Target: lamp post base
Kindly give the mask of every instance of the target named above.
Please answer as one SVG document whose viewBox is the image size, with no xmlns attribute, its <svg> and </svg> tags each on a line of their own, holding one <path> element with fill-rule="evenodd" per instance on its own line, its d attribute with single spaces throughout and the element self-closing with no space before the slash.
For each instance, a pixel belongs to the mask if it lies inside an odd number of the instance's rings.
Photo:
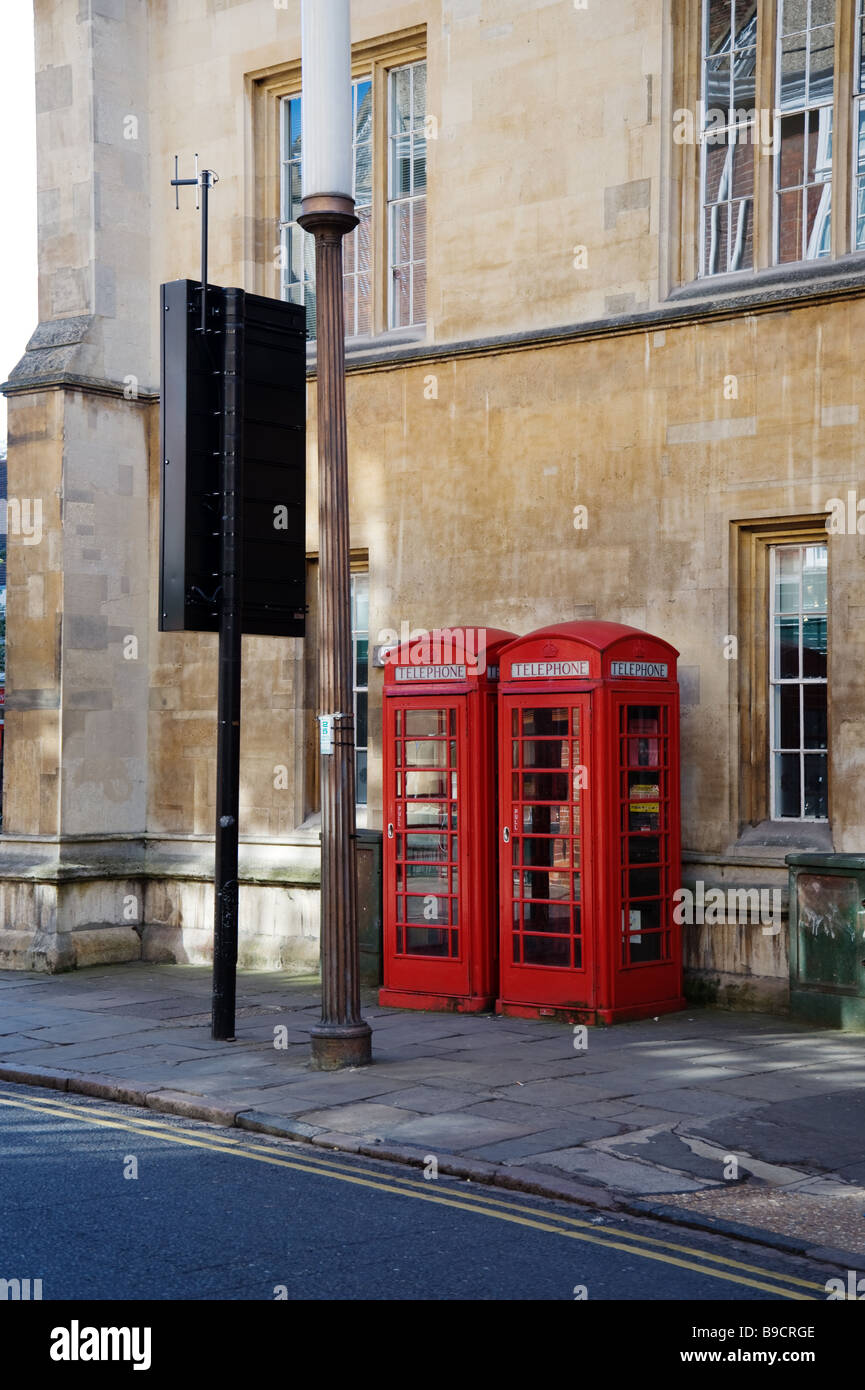
<svg viewBox="0 0 865 1390">
<path fill-rule="evenodd" d="M 318 1024 L 311 1029 L 311 1067 L 315 1070 L 334 1070 L 367 1065 L 372 1062 L 371 1028 L 365 1021 L 354 1024 Z"/>
</svg>

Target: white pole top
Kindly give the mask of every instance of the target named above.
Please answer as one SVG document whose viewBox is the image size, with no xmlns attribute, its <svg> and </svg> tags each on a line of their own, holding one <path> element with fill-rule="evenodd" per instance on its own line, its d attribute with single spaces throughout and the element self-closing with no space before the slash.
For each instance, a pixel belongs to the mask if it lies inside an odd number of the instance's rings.
<svg viewBox="0 0 865 1390">
<path fill-rule="evenodd" d="M 319 195 L 353 196 L 350 0 L 302 0 L 302 194 L 304 198 Z"/>
</svg>

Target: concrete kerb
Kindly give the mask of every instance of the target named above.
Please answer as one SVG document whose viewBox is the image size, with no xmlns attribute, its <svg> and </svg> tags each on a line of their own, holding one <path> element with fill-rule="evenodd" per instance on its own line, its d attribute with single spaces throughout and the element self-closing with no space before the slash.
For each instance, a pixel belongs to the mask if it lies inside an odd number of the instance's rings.
<svg viewBox="0 0 865 1390">
<path fill-rule="evenodd" d="M 68 1085 L 69 1074 L 35 1066 L 25 1068 L 17 1068 L 13 1066 L 2 1066 L 0 1070 L 0 1079 L 14 1083 L 48 1088 L 54 1090 L 64 1091 L 70 1089 Z"/>
<path fill-rule="evenodd" d="M 326 1150 L 348 1152 L 422 1169 L 428 1160 L 428 1151 L 319 1129 L 299 1121 L 249 1109 L 242 1110 L 210 1103 L 202 1096 L 159 1087 L 138 1088 L 107 1076 L 63 1072 L 39 1067 L 20 1068 L 0 1064 L 0 1081 L 73 1093 L 255 1133 L 266 1134 Z M 813 1245 L 807 1238 L 793 1238 L 756 1227 L 643 1200 L 522 1167 L 517 1171 L 491 1162 L 446 1154 L 436 1155 L 439 1172 L 471 1182 L 655 1220 L 664 1223 L 720 1235 L 812 1259 L 846 1270 L 865 1268 L 865 1257 L 861 1254 Z"/>
</svg>

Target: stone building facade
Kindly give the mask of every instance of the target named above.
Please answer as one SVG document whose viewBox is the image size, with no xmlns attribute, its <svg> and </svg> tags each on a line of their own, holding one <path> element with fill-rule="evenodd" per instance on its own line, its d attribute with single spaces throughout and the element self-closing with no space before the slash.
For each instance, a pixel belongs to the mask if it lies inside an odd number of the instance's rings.
<svg viewBox="0 0 865 1390">
<path fill-rule="evenodd" d="M 590 616 L 646 627 L 681 650 L 684 884 L 784 888 L 790 848 L 865 849 L 864 537 L 857 525 L 865 390 L 854 352 L 865 331 L 865 136 L 859 134 L 862 0 L 352 0 L 358 229 L 346 251 L 351 534 L 358 596 L 358 689 L 368 682 L 368 767 L 363 896 L 371 930 L 381 813 L 381 669 L 363 662 L 386 631 L 467 624 L 526 632 L 543 624 Z M 9 384 L 9 495 L 41 504 L 40 537 L 9 536 L 5 785 L 0 856 L 0 965 L 55 969 L 121 959 L 206 960 L 210 933 L 217 640 L 157 631 L 159 283 L 197 274 L 199 225 L 189 199 L 178 214 L 169 182 L 177 152 L 189 173 L 194 150 L 220 177 L 211 201 L 211 279 L 314 304 L 308 257 L 295 223 L 300 83 L 300 0 L 36 0 L 40 322 Z M 309 637 L 243 641 L 241 964 L 308 969 L 316 964 L 315 344 L 309 346 Z M 783 1009 L 787 990 L 786 933 L 745 922 L 686 927 L 690 986 L 704 997 Z"/>
</svg>

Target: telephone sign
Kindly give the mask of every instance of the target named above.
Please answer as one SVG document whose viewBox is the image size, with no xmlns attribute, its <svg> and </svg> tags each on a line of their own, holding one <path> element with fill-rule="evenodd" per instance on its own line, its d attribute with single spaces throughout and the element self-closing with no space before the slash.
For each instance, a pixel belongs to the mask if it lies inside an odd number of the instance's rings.
<svg viewBox="0 0 865 1390">
<path fill-rule="evenodd" d="M 668 663 L 658 662 L 612 661 L 610 665 L 610 675 L 614 678 L 626 677 L 667 679 L 668 673 Z"/>
<path fill-rule="evenodd" d="M 397 682 L 409 682 L 414 683 L 419 681 L 466 680 L 467 669 L 465 665 L 412 666 L 408 666 L 398 666 L 394 668 L 394 677 Z"/>
<path fill-rule="evenodd" d="M 584 661 L 577 662 L 573 661 L 557 662 L 547 661 L 545 662 L 519 662 L 514 664 L 512 675 L 514 679 L 580 677 L 589 676 L 589 663 Z"/>
</svg>

